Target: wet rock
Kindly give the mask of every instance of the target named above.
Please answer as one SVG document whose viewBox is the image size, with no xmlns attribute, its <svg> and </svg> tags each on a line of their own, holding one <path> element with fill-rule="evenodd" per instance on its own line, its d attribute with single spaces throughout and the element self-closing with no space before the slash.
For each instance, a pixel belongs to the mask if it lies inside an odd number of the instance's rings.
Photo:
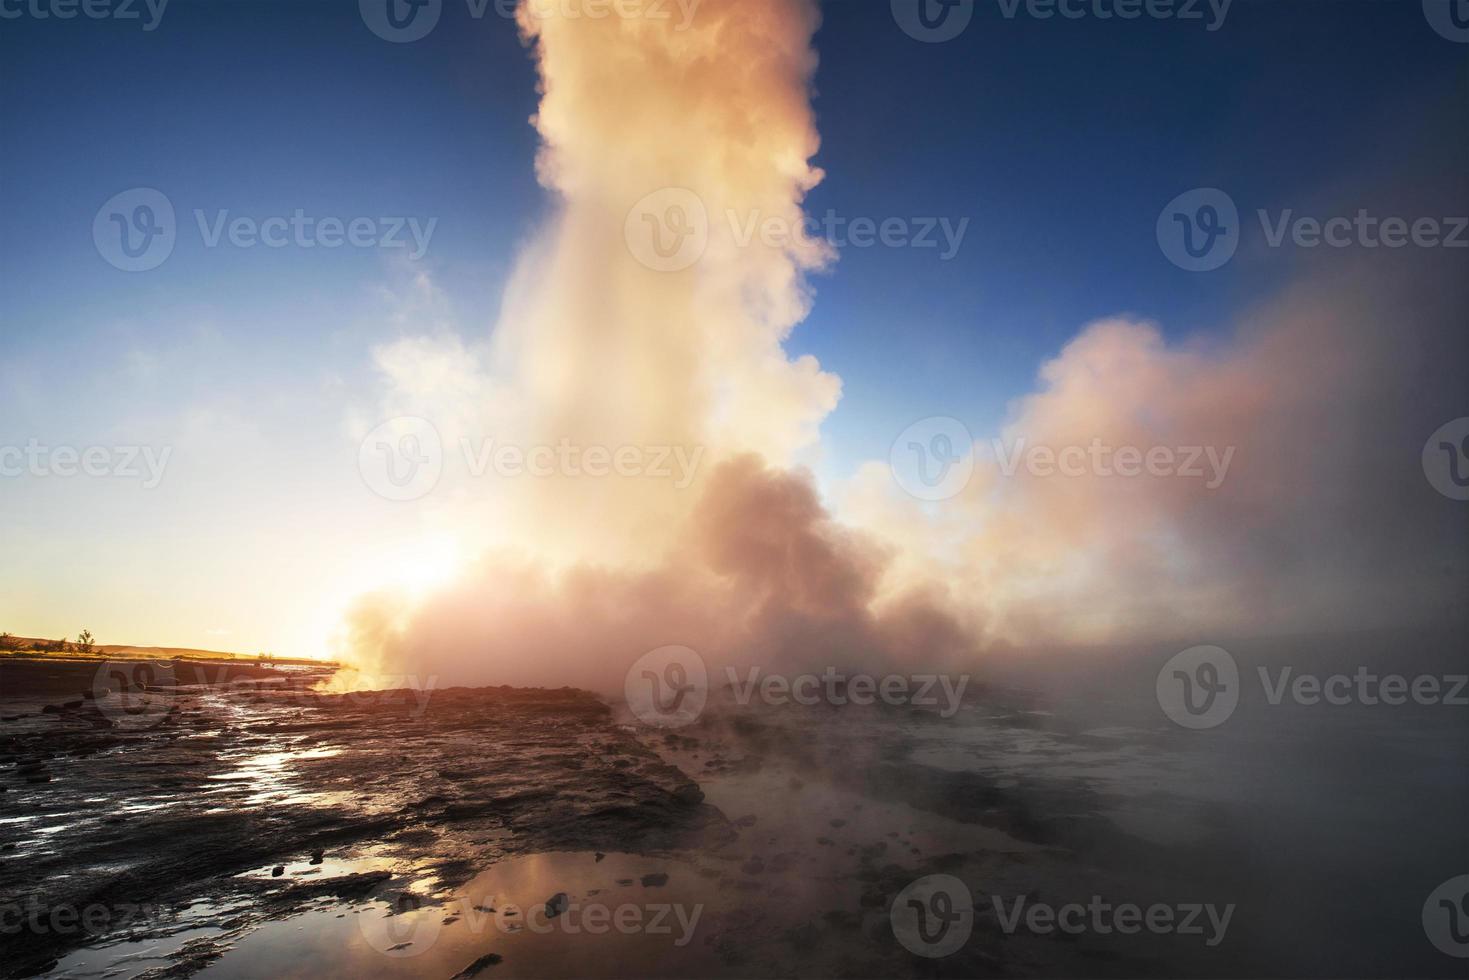
<svg viewBox="0 0 1469 980">
<path fill-rule="evenodd" d="M 545 902 L 545 910 L 547 919 L 554 919 L 563 913 L 567 908 L 569 904 L 569 899 L 566 893 L 562 892 L 558 892 Z"/>
<path fill-rule="evenodd" d="M 36 776 L 49 775 L 44 758 L 67 757 L 47 795 L 82 793 L 100 798 L 90 816 L 59 832 L 47 853 L 5 854 L 0 866 L 0 894 L 35 891 L 52 904 L 85 903 L 93 890 L 104 889 L 142 903 L 197 897 L 242 910 L 240 929 L 298 914 L 315 898 L 339 893 L 357 903 L 388 889 L 393 873 L 343 882 L 340 877 L 288 873 L 305 852 L 314 859 L 374 847 L 403 864 L 431 855 L 449 871 L 436 877 L 452 888 L 465 883 L 485 863 L 530 850 L 579 850 L 606 858 L 615 852 L 668 852 L 692 840 L 731 838 L 731 825 L 708 804 L 689 805 L 702 795 L 679 768 L 665 764 L 615 723 L 608 708 L 589 693 L 504 689 L 440 691 L 424 714 L 408 721 L 417 737 L 413 753 L 404 753 L 404 725 L 418 701 L 395 706 L 345 695 L 276 701 L 256 692 L 243 699 L 223 687 L 210 696 L 235 702 L 229 727 L 203 716 L 191 691 L 163 704 L 185 723 L 173 728 L 123 722 L 109 733 L 69 720 L 89 720 L 101 698 L 74 714 L 55 705 L 52 726 L 30 718 L 34 733 L 0 725 L 0 756 L 11 792 L 43 794 L 22 785 L 18 765 L 27 762 Z M 280 779 L 292 791 L 322 787 L 330 798 L 307 801 L 259 792 L 267 787 L 249 773 L 223 784 L 205 783 L 208 774 L 233 770 L 244 757 L 277 752 L 286 756 Z M 24 948 L 0 955 L 5 964 L 44 965 L 75 945 L 74 937 L 50 932 L 20 937 Z M 131 801 L 167 803 L 157 812 L 125 820 L 119 806 Z M 589 752 L 614 756 L 607 766 L 572 763 Z M 446 784 L 437 777 L 461 770 L 476 774 L 472 781 Z M 91 677 L 86 670 L 62 690 L 80 691 Z M 446 826 L 445 810 L 459 803 L 461 821 Z M 100 871 L 88 863 L 100 853 L 116 861 Z M 188 738 L 196 721 L 211 728 L 204 737 Z M 667 876 L 649 876 L 647 887 L 657 887 Z M 362 910 L 338 908 L 350 921 Z M 330 753 L 299 752 L 319 746 Z"/>
<path fill-rule="evenodd" d="M 323 863 L 324 857 L 324 849 L 316 849 L 311 852 L 310 859 L 310 865 L 319 865 Z"/>
<path fill-rule="evenodd" d="M 847 910 L 832 910 L 823 914 L 822 919 L 833 929 L 846 932 L 854 932 L 860 929 L 862 919 L 856 914 Z"/>
<path fill-rule="evenodd" d="M 594 858 L 595 862 L 599 863 L 605 859 L 606 855 L 602 852 L 594 852 Z"/>
<path fill-rule="evenodd" d="M 662 887 L 666 885 L 669 879 L 669 875 L 665 873 L 653 873 L 641 876 L 641 884 L 645 887 Z"/>
<path fill-rule="evenodd" d="M 704 802 L 705 794 L 697 784 L 691 782 L 680 785 L 676 788 L 673 795 L 678 802 L 688 805 L 696 805 Z"/>
<path fill-rule="evenodd" d="M 503 961 L 503 957 L 495 953 L 489 953 L 477 959 L 451 978 L 451 980 L 470 980 L 489 967 L 499 964 Z"/>
<path fill-rule="evenodd" d="M 771 860 L 769 866 L 771 871 L 777 873 L 781 873 L 789 870 L 796 865 L 799 855 L 793 852 L 783 852 L 774 856 Z"/>
</svg>

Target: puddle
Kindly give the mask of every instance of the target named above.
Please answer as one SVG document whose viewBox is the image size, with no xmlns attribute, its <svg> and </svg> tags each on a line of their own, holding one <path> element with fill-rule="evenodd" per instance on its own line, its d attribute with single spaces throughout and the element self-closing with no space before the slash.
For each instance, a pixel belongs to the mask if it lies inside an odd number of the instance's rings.
<svg viewBox="0 0 1469 980">
<path fill-rule="evenodd" d="M 216 980 L 251 980 L 261 976 L 330 978 L 452 976 L 490 952 L 504 958 L 497 974 L 542 977 L 619 976 L 686 976 L 720 972 L 705 927 L 735 900 L 688 862 L 614 853 L 600 860 L 590 851 L 533 854 L 496 864 L 460 888 L 436 898 L 420 886 L 384 886 L 372 902 L 334 906 L 265 925 L 239 940 L 231 952 L 198 975 Z M 555 917 L 547 917 L 546 902 L 560 892 L 566 895 L 565 908 Z"/>
<path fill-rule="evenodd" d="M 325 794 L 300 790 L 297 785 L 299 773 L 294 763 L 303 760 L 315 760 L 333 758 L 341 755 L 341 750 L 332 748 L 260 752 L 227 759 L 235 766 L 228 771 L 210 775 L 208 779 L 226 786 L 210 792 L 231 792 L 236 783 L 247 785 L 252 791 L 243 801 L 248 804 L 281 803 L 295 804 L 319 802 L 328 799 Z"/>
<path fill-rule="evenodd" d="M 385 858 L 344 858 L 324 856 L 320 864 L 313 864 L 308 860 L 269 866 L 243 873 L 236 877 L 249 878 L 272 878 L 274 867 L 283 866 L 285 872 L 279 877 L 306 877 L 337 878 L 349 875 L 378 871 L 393 871 L 398 863 Z"/>
<path fill-rule="evenodd" d="M 171 965 L 170 954 L 186 942 L 223 935 L 224 930 L 211 927 L 184 930 L 171 936 L 106 943 L 78 950 L 62 958 L 56 968 L 45 975 L 60 978 L 107 978 L 111 980 L 128 980 L 150 970 L 166 968 Z"/>
</svg>

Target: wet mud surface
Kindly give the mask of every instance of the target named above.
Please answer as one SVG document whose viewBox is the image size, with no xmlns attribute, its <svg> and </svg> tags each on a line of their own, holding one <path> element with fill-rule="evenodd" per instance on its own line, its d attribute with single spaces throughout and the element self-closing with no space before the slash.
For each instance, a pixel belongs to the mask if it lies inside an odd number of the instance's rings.
<svg viewBox="0 0 1469 980">
<path fill-rule="evenodd" d="M 745 704 L 718 690 L 695 723 L 670 731 L 645 726 L 624 707 L 575 690 L 466 689 L 318 695 L 314 672 L 253 667 L 231 677 L 175 665 L 118 693 L 47 666 L 29 694 L 7 673 L 0 708 L 0 905 L 31 914 L 27 927 L 1 934 L 3 973 L 68 977 L 815 977 L 1451 976 L 1417 922 L 1423 894 L 1443 877 L 1443 842 L 1463 839 L 1452 818 L 1413 837 L 1399 828 L 1422 823 L 1389 802 L 1423 793 L 1461 763 L 1456 719 L 1336 715 L 1310 726 L 1262 721 L 1199 738 L 1160 719 L 1153 704 L 1112 703 L 1097 689 L 1072 698 L 977 684 L 953 718 L 915 707 Z M 1197 933 L 1035 930 L 1006 920 L 1017 906 L 1083 904 L 1234 906 L 1226 938 Z M 893 914 L 915 883 L 934 875 L 958 880 L 973 906 L 958 946 L 941 954 L 899 937 Z M 1364 775 L 1396 789 L 1378 804 L 1352 794 Z M 91 924 L 55 920 L 57 909 L 95 913 Z"/>
<path fill-rule="evenodd" d="M 173 925 L 198 926 L 189 908 L 228 910 L 210 921 L 237 936 L 261 922 L 291 915 L 322 899 L 359 900 L 390 886 L 397 870 L 411 868 L 450 888 L 504 856 L 541 850 L 674 848 L 692 838 L 717 838 L 723 821 L 692 782 L 612 721 L 608 707 L 584 692 L 498 689 L 312 694 L 318 676 L 263 670 L 99 698 L 82 697 L 97 667 L 77 668 L 70 701 L 53 701 L 55 666 L 29 696 L 12 663 L 0 707 L 0 838 L 0 897 L 26 911 L 30 926 L 4 935 L 4 969 L 15 977 L 45 972 L 70 949 L 98 938 L 79 919 L 90 912 L 96 933 L 168 931 Z M 190 949 L 164 968 L 185 976 L 209 962 L 217 942 Z M 360 871 L 352 860 L 335 875 L 329 859 L 355 858 L 371 849 L 374 869 Z"/>
</svg>

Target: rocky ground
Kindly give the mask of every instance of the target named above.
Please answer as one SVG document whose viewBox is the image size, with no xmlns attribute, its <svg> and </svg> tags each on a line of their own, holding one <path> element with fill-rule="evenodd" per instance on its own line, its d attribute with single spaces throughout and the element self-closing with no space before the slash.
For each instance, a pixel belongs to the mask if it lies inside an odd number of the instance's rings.
<svg viewBox="0 0 1469 980">
<path fill-rule="evenodd" d="M 1445 712 L 1294 714 L 1266 710 L 1206 735 L 1176 727 L 1159 712 L 1150 684 L 1078 682 L 1076 691 L 1040 695 L 1034 686 L 977 685 L 951 717 L 918 707 L 739 703 L 717 688 L 697 721 L 672 731 L 646 727 L 630 709 L 575 690 L 462 689 L 319 695 L 323 672 L 267 665 L 22 663 L 0 660 L 0 975 L 212 980 L 461 977 L 816 977 L 1461 976 L 1462 969 L 1428 942 L 1420 916 L 1425 894 L 1460 869 L 1450 856 L 1463 853 L 1463 716 Z M 1184 910 L 1204 904 L 1232 909 L 1227 934 L 1090 927 L 1074 933 L 1006 922 L 1016 907 L 1080 908 L 1098 902 Z M 917 885 L 946 877 L 973 909 L 952 950 L 904 932 L 898 916 L 916 894 L 936 917 L 945 908 Z M 637 928 L 595 931 L 592 915 L 628 915 Z M 1446 794 L 1440 811 L 1401 805 Z"/>
<path fill-rule="evenodd" d="M 0 700 L 0 904 L 31 924 L 0 936 L 7 975 L 28 976 L 50 969 L 60 955 L 121 928 L 152 928 L 191 907 L 230 909 L 230 934 L 238 935 L 254 922 L 283 917 L 324 896 L 359 899 L 393 883 L 390 869 L 318 876 L 311 869 L 370 844 L 387 869 L 397 860 L 430 869 L 444 887 L 452 887 L 502 856 L 541 850 L 674 848 L 684 837 L 717 835 L 724 820 L 690 780 L 613 722 L 608 707 L 587 693 L 570 690 L 463 689 L 323 695 L 310 690 L 322 677 L 309 671 L 174 664 L 140 677 L 138 664 L 119 665 L 131 689 L 95 684 L 97 664 L 6 663 Z M 220 952 L 204 941 L 182 951 L 171 975 L 188 975 Z"/>
</svg>

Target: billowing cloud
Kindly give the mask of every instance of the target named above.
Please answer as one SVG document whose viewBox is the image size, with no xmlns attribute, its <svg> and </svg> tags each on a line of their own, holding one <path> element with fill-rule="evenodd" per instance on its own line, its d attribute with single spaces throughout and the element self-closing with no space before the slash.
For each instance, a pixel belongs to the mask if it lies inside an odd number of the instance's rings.
<svg viewBox="0 0 1469 980">
<path fill-rule="evenodd" d="M 1264 305 L 1229 332 L 1209 340 L 1169 342 L 1156 324 L 1118 317 L 1090 325 L 1040 369 L 1036 391 L 1018 400 L 1002 432 L 976 439 L 974 477 L 956 498 L 925 507 L 895 489 L 886 464 L 870 464 L 846 490 L 842 515 L 902 548 L 890 574 L 895 582 L 941 578 L 966 596 L 988 639 L 1022 643 L 1188 637 L 1209 630 L 1256 631 L 1343 629 L 1444 620 L 1466 578 L 1464 521 L 1424 478 L 1419 455 L 1427 435 L 1465 410 L 1456 364 L 1462 364 L 1467 342 L 1457 320 L 1467 292 L 1444 258 L 1369 256 L 1306 271 L 1301 283 Z"/>
<path fill-rule="evenodd" d="M 483 553 L 456 582 L 413 604 L 385 595 L 363 597 L 349 617 L 344 650 L 369 676 L 407 673 L 451 683 L 571 684 L 617 691 L 625 668 L 644 652 L 668 644 L 692 645 L 714 664 L 939 666 L 973 662 L 990 644 L 1196 636 L 1213 629 L 1277 631 L 1413 621 L 1442 614 L 1464 578 L 1463 527 L 1421 477 L 1417 455 L 1427 432 L 1463 411 L 1451 365 L 1462 364 L 1464 289 L 1438 257 L 1372 255 L 1300 269 L 1298 284 L 1211 340 L 1180 340 L 1141 318 L 1117 317 L 1089 325 L 1040 369 L 1034 392 L 1018 400 L 1003 431 L 977 440 L 975 475 L 956 497 L 926 504 L 902 493 L 884 461 L 864 465 L 828 504 L 799 465 L 817 451 L 819 425 L 840 397 L 840 380 L 782 346 L 810 305 L 804 276 L 830 258 L 812 241 L 741 241 L 737 228 L 753 216 L 799 227 L 803 197 L 822 177 L 809 163 L 818 145 L 810 103 L 816 6 L 805 0 L 705 0 L 685 29 L 638 17 L 522 17 L 542 75 L 540 176 L 556 205 L 545 231 L 525 249 L 492 335 L 480 342 L 445 324 L 376 350 L 384 412 L 433 418 L 451 454 L 462 444 L 683 451 L 702 462 L 686 481 L 555 472 L 443 489 L 437 519 Z M 646 216 L 656 225 L 691 194 L 707 215 L 707 245 L 686 267 L 656 269 L 630 237 Z"/>
</svg>

